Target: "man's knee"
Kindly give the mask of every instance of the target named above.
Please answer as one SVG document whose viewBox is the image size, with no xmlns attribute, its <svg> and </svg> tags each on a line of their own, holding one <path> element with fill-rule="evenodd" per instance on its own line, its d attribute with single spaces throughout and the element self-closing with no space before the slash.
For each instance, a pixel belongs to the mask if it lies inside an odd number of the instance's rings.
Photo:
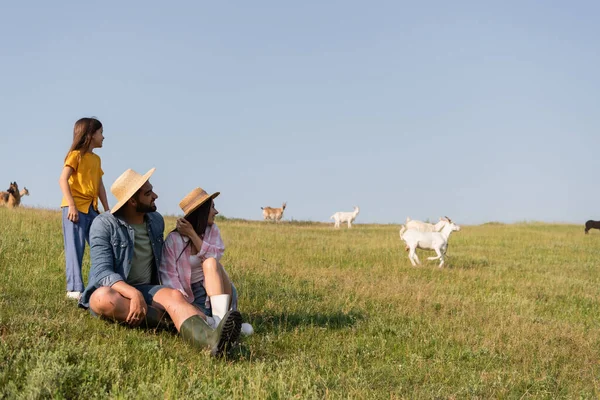
<svg viewBox="0 0 600 400">
<path fill-rule="evenodd" d="M 121 295 L 117 292 L 109 287 L 101 287 L 93 292 L 90 298 L 90 308 L 96 313 L 100 315 L 109 315 L 116 309 L 118 301 L 120 300 Z"/>
</svg>

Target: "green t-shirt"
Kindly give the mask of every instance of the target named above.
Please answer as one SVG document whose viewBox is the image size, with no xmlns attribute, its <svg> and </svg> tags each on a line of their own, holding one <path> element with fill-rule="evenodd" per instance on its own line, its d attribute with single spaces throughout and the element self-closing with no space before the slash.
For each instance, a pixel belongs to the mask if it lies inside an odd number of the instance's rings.
<svg viewBox="0 0 600 400">
<path fill-rule="evenodd" d="M 131 267 L 131 269 L 127 278 L 127 283 L 133 285 L 150 284 L 152 279 L 152 270 L 154 259 L 151 242 L 148 234 L 146 222 L 141 224 L 131 224 L 131 226 L 134 230 L 134 252 Z"/>
</svg>

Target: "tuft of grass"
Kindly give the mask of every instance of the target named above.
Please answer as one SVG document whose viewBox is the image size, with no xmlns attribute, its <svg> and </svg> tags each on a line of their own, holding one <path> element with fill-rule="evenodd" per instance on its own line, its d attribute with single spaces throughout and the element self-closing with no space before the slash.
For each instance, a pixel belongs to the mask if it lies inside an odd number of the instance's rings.
<svg viewBox="0 0 600 400">
<path fill-rule="evenodd" d="M 436 261 L 412 268 L 398 236 L 398 225 L 357 224 L 351 229 L 333 229 L 331 224 L 289 221 L 276 224 L 224 218 L 218 220 L 227 248 L 223 262 L 240 292 L 240 308 L 245 319 L 254 325 L 255 335 L 244 339 L 225 360 L 214 360 L 207 353 L 191 349 L 173 332 L 129 328 L 95 319 L 65 298 L 64 257 L 59 213 L 49 209 L 0 209 L 0 398 L 428 398 L 597 398 L 600 394 L 600 302 L 599 243 L 594 235 L 584 235 L 580 226 L 532 223 L 468 225 L 450 238 L 447 268 L 439 269 Z M 175 217 L 166 217 L 166 232 L 174 228 Z M 90 262 L 87 254 L 83 268 L 87 277 Z"/>
</svg>

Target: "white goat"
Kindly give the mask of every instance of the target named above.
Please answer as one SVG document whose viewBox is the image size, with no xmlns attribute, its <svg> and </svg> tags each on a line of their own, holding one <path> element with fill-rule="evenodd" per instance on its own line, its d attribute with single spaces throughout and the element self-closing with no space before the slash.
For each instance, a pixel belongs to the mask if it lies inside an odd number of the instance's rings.
<svg viewBox="0 0 600 400">
<path fill-rule="evenodd" d="M 443 227 L 447 221 L 451 221 L 447 216 L 443 218 L 441 216 L 439 220 L 440 221 L 435 224 L 424 222 L 417 220 L 413 220 L 409 217 L 407 217 L 405 224 L 401 226 L 400 233 L 401 237 L 403 232 L 410 229 L 419 231 L 420 232 L 439 232 Z"/>
<path fill-rule="evenodd" d="M 439 221 L 435 224 L 424 222 L 417 220 L 413 220 L 409 217 L 407 217 L 405 224 L 401 226 L 400 233 L 401 238 L 404 231 L 411 229 L 416 230 L 420 232 L 438 232 L 442 229 L 446 222 L 451 220 L 446 216 L 444 218 L 440 217 Z M 409 247 L 405 245 L 405 250 L 408 251 Z"/>
<path fill-rule="evenodd" d="M 281 219 L 283 215 L 283 213 L 286 207 L 286 202 L 284 202 L 281 208 L 263 207 L 262 207 L 264 220 L 273 220 L 278 223 Z"/>
<path fill-rule="evenodd" d="M 343 222 L 347 222 L 348 228 L 351 228 L 351 225 L 354 221 L 360 210 L 358 206 L 354 206 L 354 211 L 352 212 L 337 212 L 330 217 L 331 220 L 332 218 L 335 222 L 334 228 L 340 228 L 340 223 Z"/>
<path fill-rule="evenodd" d="M 440 232 L 421 232 L 412 229 L 404 231 L 400 236 L 409 248 L 409 254 L 408 256 L 413 266 L 420 264 L 416 251 L 417 248 L 423 249 L 434 250 L 438 257 L 428 257 L 427 260 L 441 260 L 439 267 L 441 268 L 444 263 L 444 256 L 447 250 L 448 242 L 450 235 L 453 231 L 460 231 L 460 227 L 449 220 L 447 221 L 443 221 L 444 225 Z"/>
</svg>

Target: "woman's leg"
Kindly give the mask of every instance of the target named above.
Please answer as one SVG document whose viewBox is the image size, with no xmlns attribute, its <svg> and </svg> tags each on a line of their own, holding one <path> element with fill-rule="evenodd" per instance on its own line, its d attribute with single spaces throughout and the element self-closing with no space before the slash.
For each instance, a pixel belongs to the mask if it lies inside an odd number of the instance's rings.
<svg viewBox="0 0 600 400">
<path fill-rule="evenodd" d="M 236 290 L 223 266 L 213 258 L 208 258 L 203 264 L 204 277 L 205 279 L 204 283 L 206 292 L 210 299 L 213 323 L 218 324 L 228 310 L 232 310 L 237 311 L 237 290 Z M 252 335 L 254 331 L 253 326 L 247 323 L 242 323 L 241 328 L 241 333 L 245 336 Z"/>
<path fill-rule="evenodd" d="M 225 294 L 232 295 L 232 285 L 230 280 L 222 265 L 214 258 L 209 258 L 204 261 L 202 265 L 204 276 L 204 285 L 207 295 L 210 297 L 217 295 Z"/>
</svg>

